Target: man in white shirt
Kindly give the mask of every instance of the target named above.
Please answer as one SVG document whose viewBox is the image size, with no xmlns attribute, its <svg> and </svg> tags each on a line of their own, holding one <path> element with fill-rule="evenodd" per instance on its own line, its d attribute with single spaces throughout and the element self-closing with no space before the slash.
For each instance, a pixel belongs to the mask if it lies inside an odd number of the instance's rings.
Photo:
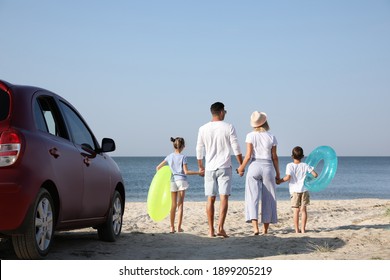
<svg viewBox="0 0 390 280">
<path fill-rule="evenodd" d="M 212 120 L 199 128 L 196 149 L 197 161 L 198 159 L 199 172 L 205 172 L 205 194 L 208 198 L 206 208 L 209 227 L 209 236 L 213 237 L 217 236 L 228 237 L 224 229 L 224 225 L 228 208 L 228 199 L 231 193 L 232 168 L 231 159 L 231 150 L 235 156 L 240 166 L 242 162 L 242 155 L 235 129 L 231 124 L 224 122 L 226 111 L 222 102 L 215 102 L 211 107 Z M 215 201 L 218 193 L 220 197 L 220 213 L 217 234 L 215 234 L 214 223 Z M 205 156 L 205 165 L 203 165 L 203 159 Z"/>
</svg>

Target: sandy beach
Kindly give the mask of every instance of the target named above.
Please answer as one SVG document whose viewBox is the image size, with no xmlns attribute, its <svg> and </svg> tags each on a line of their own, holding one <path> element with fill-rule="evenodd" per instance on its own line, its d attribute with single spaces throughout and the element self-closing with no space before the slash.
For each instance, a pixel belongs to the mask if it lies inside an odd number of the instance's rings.
<svg viewBox="0 0 390 280">
<path fill-rule="evenodd" d="M 270 226 L 269 234 L 254 236 L 250 224 L 245 223 L 243 215 L 244 201 L 230 201 L 228 215 L 225 228 L 230 238 L 209 238 L 205 212 L 205 202 L 185 202 L 185 208 L 183 226 L 184 232 L 171 234 L 169 230 L 169 218 L 159 222 L 152 221 L 146 212 L 146 203 L 134 202 L 127 202 L 122 232 L 121 236 L 117 242 L 109 243 L 99 241 L 95 230 L 87 229 L 65 232 L 57 232 L 53 246 L 47 258 L 57 260 L 179 260 L 204 259 L 208 260 L 239 259 L 302 260 L 390 260 L 390 201 L 378 199 L 358 199 L 352 200 L 313 201 L 308 208 L 308 221 L 307 232 L 303 234 L 296 234 L 293 229 L 292 212 L 288 201 L 278 201 L 278 209 L 279 223 Z M 10 243 L 2 241 L 0 247 L 0 259 L 15 259 Z"/>
</svg>

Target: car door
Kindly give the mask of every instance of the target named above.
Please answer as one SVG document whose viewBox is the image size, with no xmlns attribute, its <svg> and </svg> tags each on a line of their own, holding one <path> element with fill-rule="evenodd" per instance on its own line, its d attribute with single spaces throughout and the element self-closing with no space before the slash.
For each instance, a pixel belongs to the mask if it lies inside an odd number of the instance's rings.
<svg viewBox="0 0 390 280">
<path fill-rule="evenodd" d="M 54 98 L 50 93 L 40 92 L 35 97 L 33 101 L 34 118 L 38 134 L 39 134 L 47 150 L 47 156 L 43 157 L 50 161 L 51 170 L 47 171 L 46 180 L 51 180 L 56 187 L 59 195 L 59 204 L 60 208 L 59 215 L 59 222 L 73 221 L 79 218 L 82 207 L 84 176 L 78 149 L 75 146 L 69 139 L 68 133 L 66 129 L 65 124 Z"/>
<path fill-rule="evenodd" d="M 60 106 L 62 111 L 65 116 L 66 121 L 71 134 L 71 137 L 79 152 L 80 162 L 82 162 L 84 177 L 84 186 L 83 205 L 81 213 L 81 218 L 97 218 L 102 217 L 106 214 L 110 204 L 111 198 L 111 192 L 109 170 L 107 160 L 105 155 L 99 152 L 99 147 L 94 136 L 82 118 L 71 106 L 60 100 Z"/>
</svg>

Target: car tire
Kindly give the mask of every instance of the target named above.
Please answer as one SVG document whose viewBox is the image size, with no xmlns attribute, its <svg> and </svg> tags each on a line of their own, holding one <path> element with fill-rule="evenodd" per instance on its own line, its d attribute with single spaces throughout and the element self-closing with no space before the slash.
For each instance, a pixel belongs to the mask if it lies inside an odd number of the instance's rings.
<svg viewBox="0 0 390 280">
<path fill-rule="evenodd" d="M 115 190 L 111 206 L 107 220 L 104 224 L 97 228 L 98 234 L 99 239 L 104 241 L 113 242 L 118 238 L 121 232 L 122 227 L 123 215 L 124 210 L 123 207 L 123 199 L 119 192 Z"/>
<path fill-rule="evenodd" d="M 43 258 L 48 254 L 54 238 L 54 227 L 55 223 L 54 219 L 55 215 L 55 209 L 51 195 L 46 189 L 41 189 L 38 195 L 33 208 L 28 219 L 26 231 L 23 235 L 16 235 L 12 236 L 12 241 L 15 253 L 21 259 L 39 259 Z"/>
</svg>

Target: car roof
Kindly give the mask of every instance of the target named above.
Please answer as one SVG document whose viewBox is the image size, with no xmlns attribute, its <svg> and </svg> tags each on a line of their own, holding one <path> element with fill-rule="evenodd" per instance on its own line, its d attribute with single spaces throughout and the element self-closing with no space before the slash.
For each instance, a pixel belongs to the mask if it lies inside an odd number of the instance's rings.
<svg viewBox="0 0 390 280">
<path fill-rule="evenodd" d="M 22 85 L 18 85 L 7 82 L 3 80 L 0 80 L 0 88 L 4 90 L 10 94 L 11 100 L 11 104 L 10 117 L 6 122 L 10 125 L 21 127 L 28 129 L 34 129 L 35 125 L 33 121 L 32 102 L 33 97 L 37 92 L 41 92 L 45 95 L 52 96 L 58 99 L 64 100 L 65 102 L 69 104 L 65 99 L 54 93 L 42 88 L 34 86 Z M 31 116 L 27 118 L 26 116 Z"/>
</svg>

